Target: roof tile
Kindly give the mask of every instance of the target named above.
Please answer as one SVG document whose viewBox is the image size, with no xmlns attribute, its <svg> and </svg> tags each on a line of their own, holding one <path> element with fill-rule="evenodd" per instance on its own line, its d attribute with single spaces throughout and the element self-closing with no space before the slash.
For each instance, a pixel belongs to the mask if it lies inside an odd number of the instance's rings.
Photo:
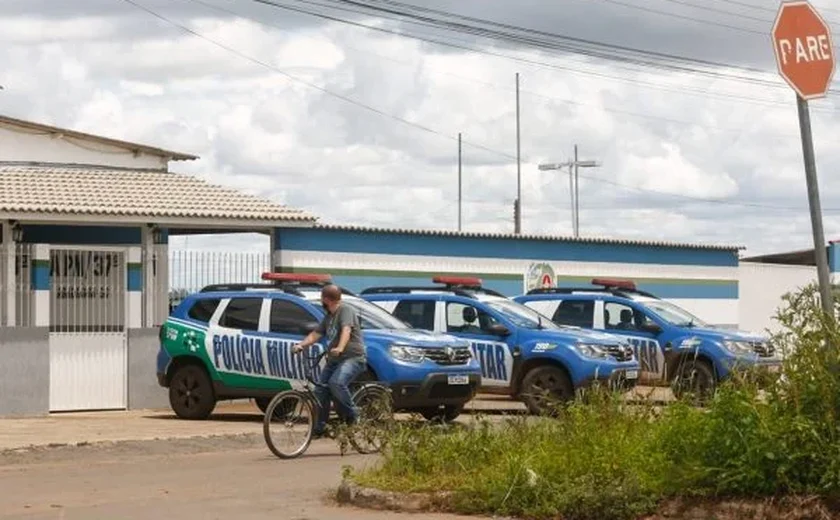
<svg viewBox="0 0 840 520">
<path fill-rule="evenodd" d="M 231 219 L 262 221 L 316 221 L 315 217 L 307 212 L 239 192 L 233 189 L 211 184 L 191 176 L 162 171 L 126 170 L 101 167 L 90 167 L 31 165 L 0 165 L 0 211 L 17 212 L 38 212 L 68 214 L 109 215 L 155 217 L 181 217 Z"/>
</svg>

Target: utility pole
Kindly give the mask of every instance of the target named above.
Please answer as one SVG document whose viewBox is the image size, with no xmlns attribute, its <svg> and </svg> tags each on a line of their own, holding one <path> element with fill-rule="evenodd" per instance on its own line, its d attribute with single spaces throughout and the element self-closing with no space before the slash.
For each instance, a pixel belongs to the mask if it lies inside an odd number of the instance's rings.
<svg viewBox="0 0 840 520">
<path fill-rule="evenodd" d="M 462 231 L 462 145 L 461 134 L 459 131 L 458 136 L 458 231 Z"/>
<path fill-rule="evenodd" d="M 554 170 L 558 170 L 569 167 L 570 191 L 570 202 L 572 217 L 572 227 L 574 236 L 579 238 L 579 225 L 578 223 L 579 215 L 577 180 L 579 167 L 586 168 L 600 167 L 600 162 L 592 160 L 586 160 L 582 161 L 578 159 L 577 144 L 574 147 L 574 159 L 561 163 L 550 163 L 537 165 L 540 171 Z"/>
<path fill-rule="evenodd" d="M 579 237 L 579 180 L 578 169 L 579 165 L 578 156 L 578 147 L 576 143 L 574 146 L 574 182 L 575 186 L 574 201 L 574 209 L 575 213 L 574 224 L 574 236 Z"/>
<path fill-rule="evenodd" d="M 517 72 L 515 77 L 516 79 L 516 142 L 517 164 L 517 196 L 516 198 L 517 210 L 515 214 L 515 222 L 514 228 L 517 235 L 521 233 L 521 167 L 520 144 L 520 104 L 519 100 L 520 96 L 519 91 L 519 73 Z"/>
</svg>

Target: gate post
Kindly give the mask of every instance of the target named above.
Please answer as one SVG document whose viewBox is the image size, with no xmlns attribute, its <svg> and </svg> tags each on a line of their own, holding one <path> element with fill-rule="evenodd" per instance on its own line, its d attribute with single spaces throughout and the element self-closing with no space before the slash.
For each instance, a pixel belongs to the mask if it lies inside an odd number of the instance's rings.
<svg viewBox="0 0 840 520">
<path fill-rule="evenodd" d="M 49 327 L 51 323 L 50 313 L 51 299 L 50 275 L 51 269 L 51 257 L 50 246 L 46 244 L 35 244 L 32 248 L 31 279 L 32 288 L 33 292 L 31 325 L 35 327 Z"/>
<path fill-rule="evenodd" d="M 10 222 L 2 221 L 2 249 L 0 252 L 3 256 L 6 262 L 0 262 L 0 266 L 4 266 L 3 271 L 0 275 L 0 287 L 4 288 L 4 294 L 0 295 L 4 299 L 0 303 L 0 309 L 5 309 L 5 323 L 0 324 L 13 328 L 16 324 L 16 275 L 15 271 L 16 261 L 16 249 Z M 0 316 L 4 315 L 1 311 Z"/>
</svg>

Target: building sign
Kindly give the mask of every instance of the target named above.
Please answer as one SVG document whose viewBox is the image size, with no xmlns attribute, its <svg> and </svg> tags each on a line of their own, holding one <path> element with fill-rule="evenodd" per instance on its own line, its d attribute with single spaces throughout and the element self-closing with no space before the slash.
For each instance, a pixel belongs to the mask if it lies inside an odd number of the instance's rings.
<svg viewBox="0 0 840 520">
<path fill-rule="evenodd" d="M 542 288 L 549 288 L 555 286 L 556 276 L 552 267 L 547 263 L 533 263 L 528 268 L 525 275 L 525 292 L 533 289 Z"/>
</svg>

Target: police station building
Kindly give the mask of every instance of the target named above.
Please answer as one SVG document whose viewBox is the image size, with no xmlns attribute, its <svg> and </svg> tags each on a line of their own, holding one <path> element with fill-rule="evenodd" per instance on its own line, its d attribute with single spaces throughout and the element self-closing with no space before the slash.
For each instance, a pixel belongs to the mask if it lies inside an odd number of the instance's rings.
<svg viewBox="0 0 840 520">
<path fill-rule="evenodd" d="M 196 160 L 195 156 L 0 116 L 0 297 L 0 415 L 28 415 L 59 411 L 140 408 L 167 405 L 166 393 L 155 381 L 155 358 L 158 347 L 158 327 L 168 314 L 168 237 L 175 234 L 248 231 L 269 234 L 278 226 L 312 226 L 313 217 L 303 212 L 169 171 L 169 161 Z"/>
<path fill-rule="evenodd" d="M 170 284 L 169 236 L 196 233 L 258 232 L 270 237 L 265 266 L 276 271 L 330 273 L 336 282 L 356 292 L 373 285 L 429 285 L 434 275 L 461 275 L 482 277 L 487 286 L 511 297 L 543 284 L 584 285 L 596 277 L 632 278 L 639 288 L 668 299 L 712 323 L 732 327 L 740 324 L 738 247 L 628 240 L 356 227 L 323 225 L 311 214 L 170 171 L 169 162 L 197 160 L 193 155 L 0 116 L 0 389 L 0 416 L 42 414 L 60 411 L 168 407 L 167 391 L 157 385 L 155 359 L 159 344 L 158 327 L 168 316 Z M 750 286 L 762 290 L 779 276 L 764 264 L 754 274 Z M 262 272 L 252 272 L 240 280 L 206 279 L 205 283 L 258 281 Z M 797 280 L 812 276 L 803 272 Z"/>
</svg>

